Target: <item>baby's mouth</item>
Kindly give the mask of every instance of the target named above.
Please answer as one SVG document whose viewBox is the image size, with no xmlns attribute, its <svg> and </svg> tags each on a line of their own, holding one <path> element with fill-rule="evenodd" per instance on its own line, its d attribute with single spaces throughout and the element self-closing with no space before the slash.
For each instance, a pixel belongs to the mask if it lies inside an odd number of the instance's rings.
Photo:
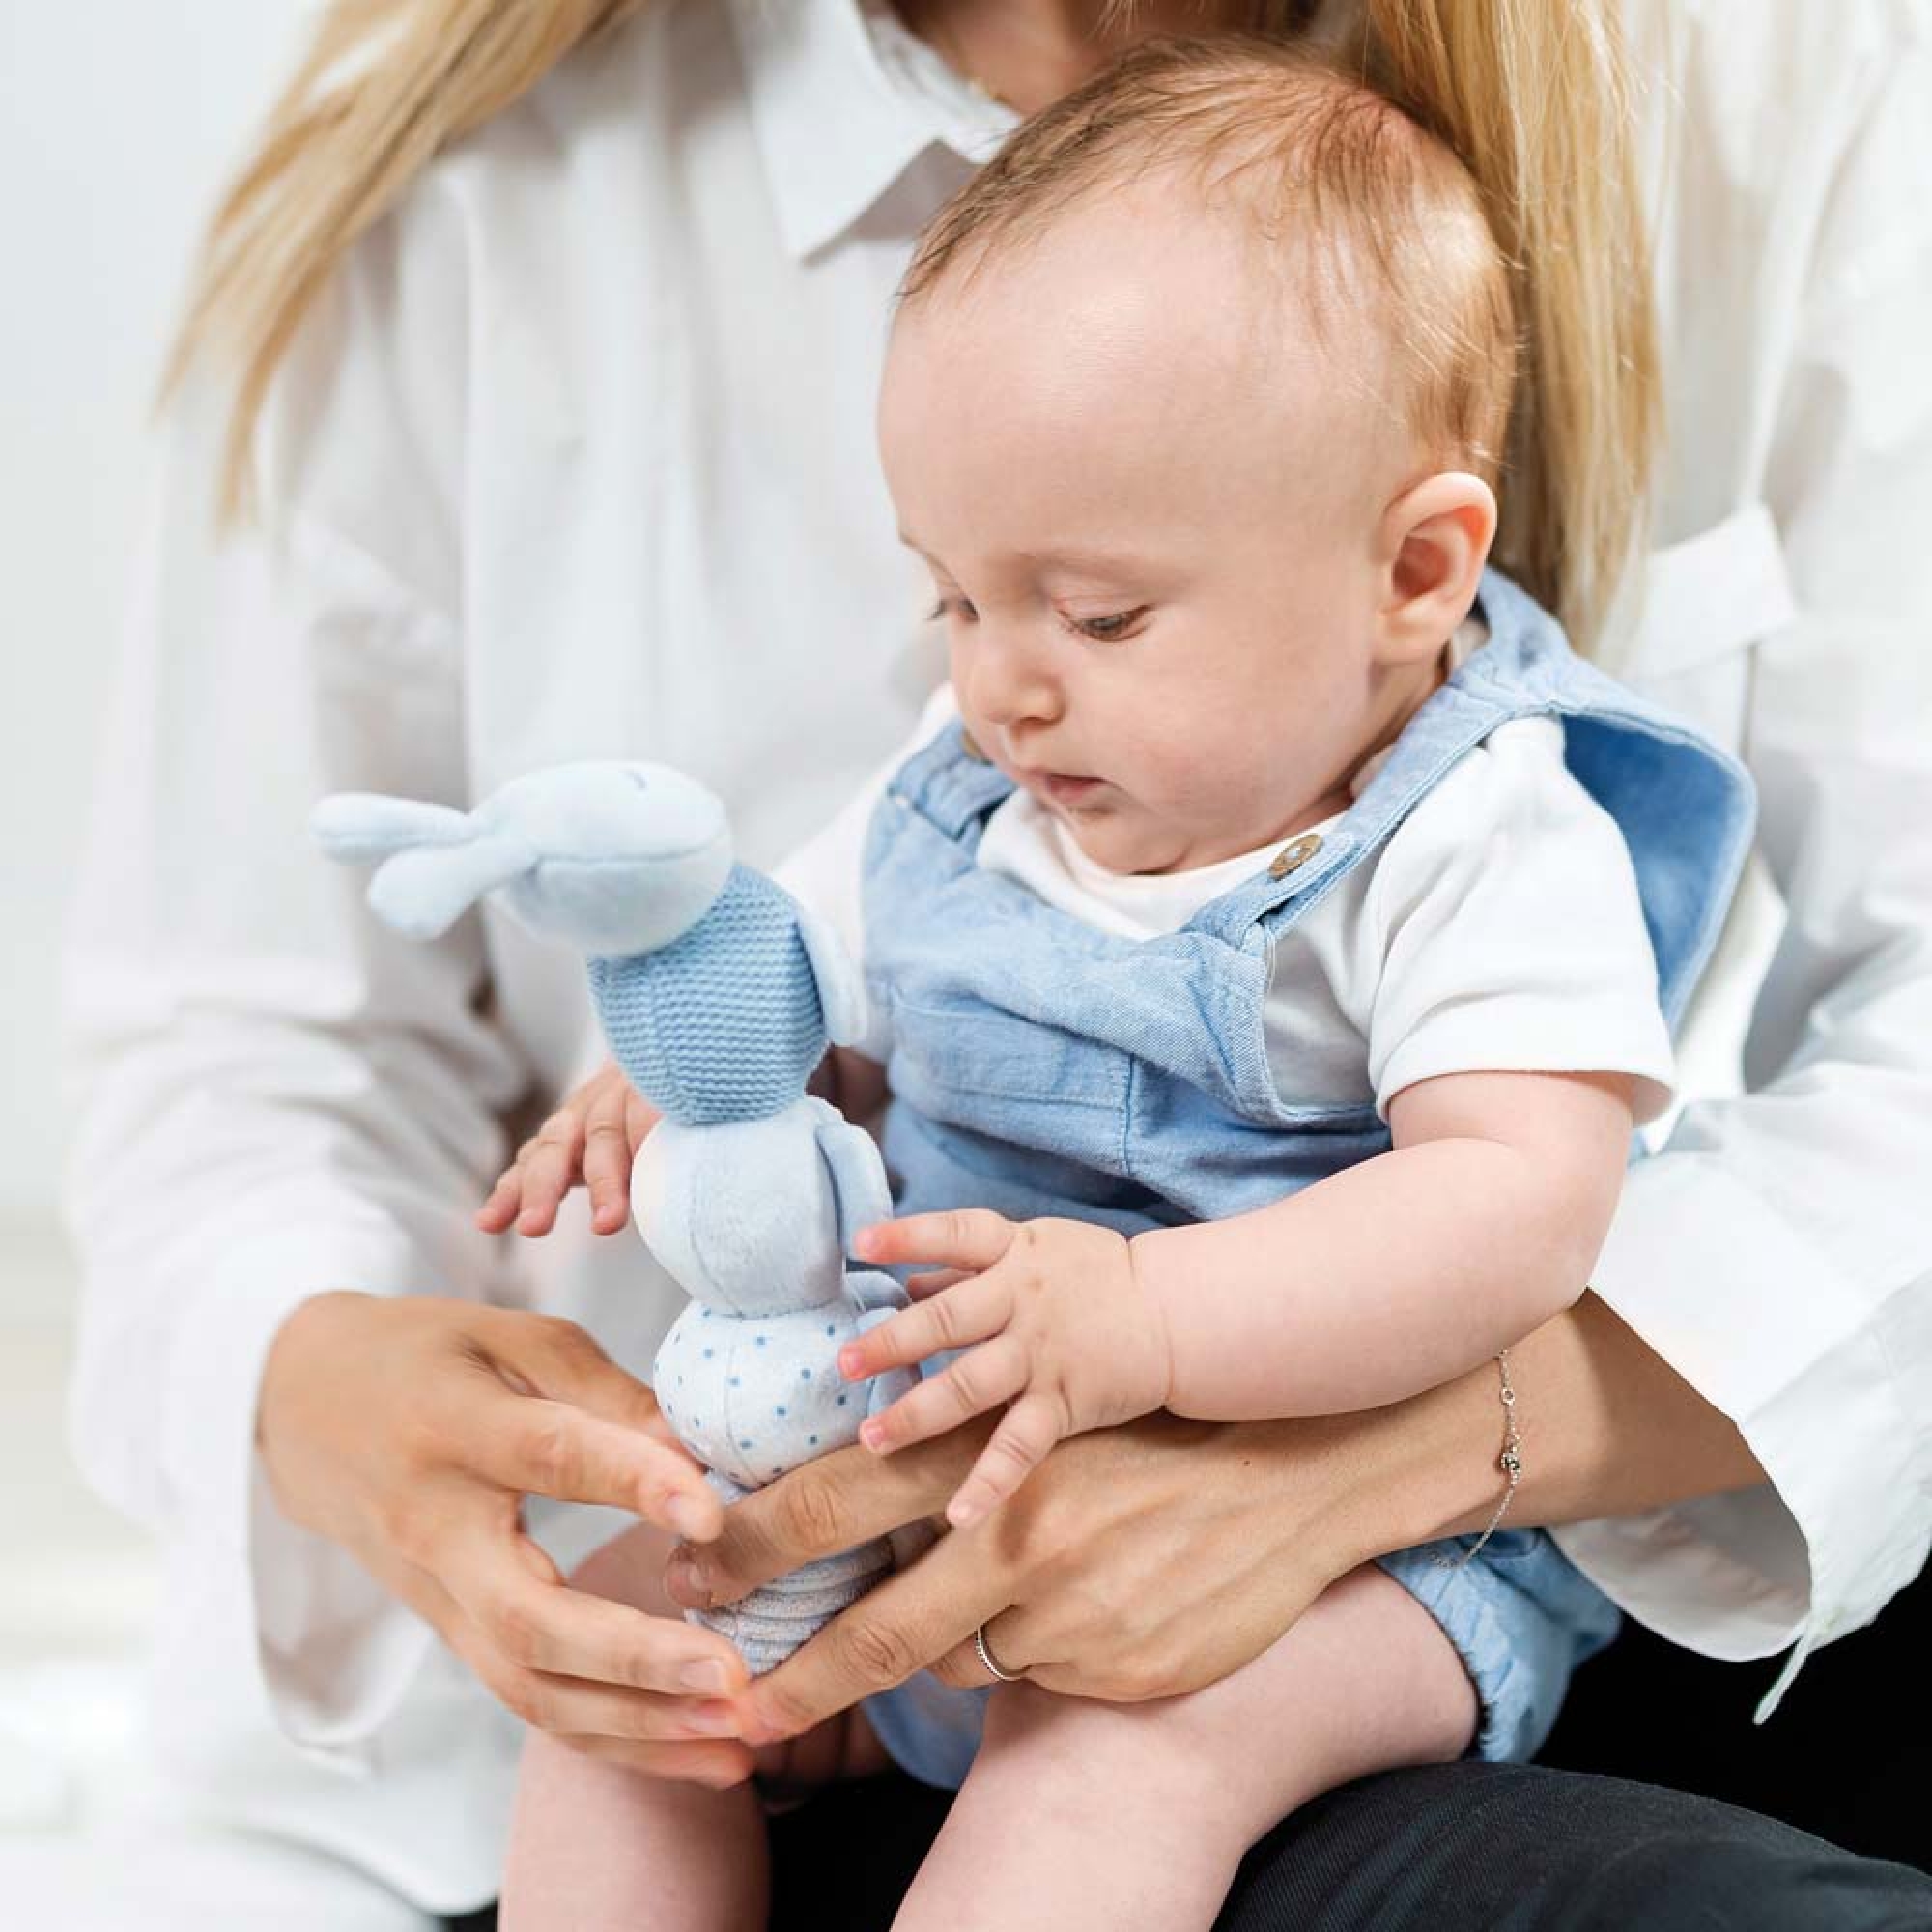
<svg viewBox="0 0 1932 1932">
<path fill-rule="evenodd" d="M 1038 774 L 1039 786 L 1054 804 L 1071 807 L 1085 802 L 1103 785 L 1105 781 L 1095 777 L 1055 773 Z"/>
</svg>

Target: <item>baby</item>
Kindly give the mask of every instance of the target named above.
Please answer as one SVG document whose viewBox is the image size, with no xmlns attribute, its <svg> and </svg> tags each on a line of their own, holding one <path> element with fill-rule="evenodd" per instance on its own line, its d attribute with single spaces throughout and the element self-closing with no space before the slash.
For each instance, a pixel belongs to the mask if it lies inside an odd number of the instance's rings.
<svg viewBox="0 0 1932 1932">
<path fill-rule="evenodd" d="M 848 1375 L 925 1361 L 928 1377 L 864 1432 L 882 1452 L 993 1408 L 1005 1415 L 948 1514 L 956 1526 L 998 1505 L 1062 1436 L 1163 1407 L 1206 1419 L 1323 1414 L 1401 1400 L 1503 1352 L 1582 1292 L 1615 1205 L 1634 1128 L 1668 1099 L 1673 1023 L 1710 949 L 1748 837 L 1748 791 L 1731 763 L 1572 656 L 1548 616 L 1487 564 L 1515 358 L 1509 280 L 1472 183 L 1447 151 L 1379 99 L 1263 42 L 1151 43 L 1023 128 L 922 240 L 886 357 L 879 438 L 902 535 L 933 572 L 952 674 L 907 754 L 785 876 L 864 957 L 900 1218 L 861 1239 L 862 1260 L 928 1266 L 914 1305 L 844 1351 Z M 1310 1796 L 1378 1768 L 1537 1749 L 1576 1663 L 1610 1639 L 1616 1612 L 1540 1532 L 1396 1553 L 1345 1578 L 1252 1663 L 1202 1691 L 1133 1706 L 1054 1696 L 1019 1680 L 960 1692 L 922 1675 L 852 1712 L 836 1748 L 848 1770 L 890 1757 L 959 1796 L 899 1915 L 901 1928 L 1207 1928 L 1247 1846 Z M 504 1923 L 742 1929 L 762 1909 L 754 1801 L 619 1773 L 545 1745 L 526 1765 Z M 994 1623 L 988 1670 L 1020 1680 L 1033 1660 Z M 1497 1440 L 1514 1442 L 1506 1358 L 1498 1374 Z M 842 1062 L 848 1108 L 867 1067 Z"/>
</svg>

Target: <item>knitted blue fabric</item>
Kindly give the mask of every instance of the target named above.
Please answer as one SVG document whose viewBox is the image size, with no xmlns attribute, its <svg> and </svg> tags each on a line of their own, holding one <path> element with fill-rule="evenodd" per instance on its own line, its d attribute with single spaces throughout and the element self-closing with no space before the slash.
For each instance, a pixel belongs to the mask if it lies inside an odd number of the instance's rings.
<svg viewBox="0 0 1932 1932">
<path fill-rule="evenodd" d="M 765 876 L 734 864 L 725 889 L 708 912 L 684 936 L 658 952 L 620 957 L 593 957 L 588 963 L 590 988 L 609 1045 L 632 1085 L 668 1118 L 693 1126 L 752 1120 L 779 1112 L 797 1099 L 828 1047 L 816 980 L 799 933 L 797 905 Z"/>
</svg>

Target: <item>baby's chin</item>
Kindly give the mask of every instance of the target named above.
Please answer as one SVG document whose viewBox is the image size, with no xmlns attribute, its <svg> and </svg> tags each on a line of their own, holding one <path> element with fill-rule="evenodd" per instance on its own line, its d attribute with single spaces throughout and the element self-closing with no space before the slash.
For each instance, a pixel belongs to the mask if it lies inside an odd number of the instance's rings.
<svg viewBox="0 0 1932 1932">
<path fill-rule="evenodd" d="M 1058 814 L 1084 857 L 1096 867 L 1117 874 L 1156 874 L 1183 869 L 1193 862 L 1186 857 L 1186 840 L 1177 834 L 1135 821 L 1132 813 L 1116 808 L 1098 807 L 1082 810 L 1061 810 Z"/>
</svg>

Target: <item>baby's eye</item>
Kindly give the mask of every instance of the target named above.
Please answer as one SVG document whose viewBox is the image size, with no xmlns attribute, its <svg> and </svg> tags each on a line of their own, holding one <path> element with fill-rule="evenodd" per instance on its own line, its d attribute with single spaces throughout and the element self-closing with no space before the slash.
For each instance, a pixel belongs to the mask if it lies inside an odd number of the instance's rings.
<svg viewBox="0 0 1932 1932">
<path fill-rule="evenodd" d="M 1147 607 L 1137 607 L 1127 611 L 1099 617 L 1065 620 L 1072 630 L 1082 635 L 1103 641 L 1119 640 L 1130 635 L 1147 611 Z"/>
</svg>

